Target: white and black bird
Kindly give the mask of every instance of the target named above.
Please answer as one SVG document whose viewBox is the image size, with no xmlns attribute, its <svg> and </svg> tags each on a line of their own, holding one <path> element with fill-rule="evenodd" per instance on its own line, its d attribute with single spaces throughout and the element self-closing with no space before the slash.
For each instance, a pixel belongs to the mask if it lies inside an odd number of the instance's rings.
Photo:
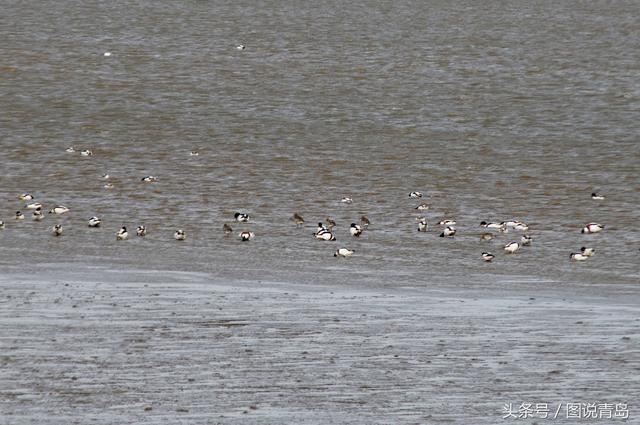
<svg viewBox="0 0 640 425">
<path fill-rule="evenodd" d="M 530 246 L 533 240 L 531 236 L 527 234 L 525 234 L 521 236 L 520 243 L 523 246 Z"/>
<path fill-rule="evenodd" d="M 582 228 L 581 233 L 596 233 L 601 231 L 605 229 L 605 225 L 600 224 L 596 223 L 588 223 Z"/>
<path fill-rule="evenodd" d="M 109 182 L 103 185 L 104 190 L 105 189 L 112 189 L 114 188 L 114 184 L 113 184 Z"/>
<path fill-rule="evenodd" d="M 70 153 L 75 153 L 76 151 L 74 147 L 72 146 L 71 146 L 66 149 L 65 148 L 65 152 Z"/>
<path fill-rule="evenodd" d="M 595 254 L 595 250 L 594 248 L 586 247 L 582 246 L 580 250 L 582 255 L 589 257 L 593 256 Z"/>
<path fill-rule="evenodd" d="M 63 229 L 61 224 L 57 224 L 53 227 L 52 231 L 54 236 L 61 236 L 63 232 Z"/>
<path fill-rule="evenodd" d="M 480 226 L 491 229 L 497 229 L 501 230 L 506 228 L 506 224 L 504 222 L 500 223 L 490 222 L 482 221 L 480 224 Z"/>
<path fill-rule="evenodd" d="M 570 255 L 570 259 L 576 261 L 584 261 L 588 259 L 590 257 L 581 253 L 571 253 Z"/>
<path fill-rule="evenodd" d="M 156 182 L 157 180 L 157 178 L 155 176 L 149 175 L 141 178 L 141 181 L 144 182 Z"/>
<path fill-rule="evenodd" d="M 88 149 L 85 149 L 80 152 L 81 156 L 92 156 L 93 154 L 93 152 L 92 151 Z"/>
<path fill-rule="evenodd" d="M 35 203 L 31 203 L 25 206 L 25 208 L 31 210 L 40 209 L 42 208 L 42 204 L 38 202 L 33 202 Z"/>
<path fill-rule="evenodd" d="M 330 231 L 329 227 L 323 223 L 322 222 L 318 222 L 318 226 L 315 233 L 313 234 L 321 233 L 319 232 L 326 231 Z"/>
<path fill-rule="evenodd" d="M 452 237 L 456 234 L 456 230 L 455 228 L 451 226 L 446 226 L 443 231 L 439 236 L 442 237 Z"/>
<path fill-rule="evenodd" d="M 354 200 L 350 197 L 343 197 L 341 200 L 342 203 L 351 204 L 353 201 Z"/>
<path fill-rule="evenodd" d="M 174 232 L 174 239 L 179 240 L 177 241 L 182 241 L 186 240 L 186 234 L 184 230 L 180 229 L 179 229 Z"/>
<path fill-rule="evenodd" d="M 33 200 L 34 199 L 33 195 L 32 195 L 28 193 L 23 193 L 18 196 L 19 201 L 20 200 L 25 201 Z"/>
<path fill-rule="evenodd" d="M 126 240 L 128 237 L 128 232 L 125 225 L 117 232 L 116 236 L 116 240 Z"/>
<path fill-rule="evenodd" d="M 426 218 L 424 217 L 422 217 L 417 219 L 418 221 L 418 229 L 417 227 L 418 232 L 427 232 L 428 228 L 428 223 Z"/>
<path fill-rule="evenodd" d="M 0 220 L 0 229 L 4 229 L 5 228 L 5 224 L 4 221 Z"/>
<path fill-rule="evenodd" d="M 521 221 L 517 220 L 509 220 L 501 223 L 500 224 L 504 227 L 509 228 L 513 228 L 514 230 L 521 231 L 527 231 L 529 230 L 529 226 L 525 223 Z"/>
<path fill-rule="evenodd" d="M 520 248 L 520 244 L 518 242 L 512 241 L 504 246 L 504 250 L 505 252 L 510 254 L 514 253 Z"/>
<path fill-rule="evenodd" d="M 16 211 L 15 215 L 15 219 L 18 220 L 24 220 L 25 218 L 24 214 L 20 211 Z"/>
<path fill-rule="evenodd" d="M 444 219 L 437 223 L 441 226 L 453 226 L 457 224 L 458 223 L 454 220 L 450 219 Z"/>
<path fill-rule="evenodd" d="M 253 239 L 255 236 L 254 232 L 248 231 L 244 231 L 239 233 L 240 240 L 244 242 L 244 241 L 248 241 Z"/>
<path fill-rule="evenodd" d="M 340 248 L 334 253 L 334 257 L 348 257 L 352 255 L 356 251 L 345 248 Z"/>
<path fill-rule="evenodd" d="M 423 194 L 421 192 L 417 191 L 413 191 L 409 193 L 409 197 L 412 198 L 422 198 Z"/>
<path fill-rule="evenodd" d="M 495 257 L 496 256 L 492 254 L 487 252 L 483 252 L 482 255 L 483 260 L 487 262 L 491 262 Z"/>
<path fill-rule="evenodd" d="M 355 237 L 359 237 L 361 235 L 363 231 L 362 226 L 359 225 L 355 223 L 352 223 L 349 230 L 351 235 Z"/>
<path fill-rule="evenodd" d="M 605 200 L 605 196 L 599 194 L 595 192 L 594 191 L 591 195 L 592 200 Z"/>
<path fill-rule="evenodd" d="M 191 151 L 189 155 L 192 156 L 199 156 L 199 152 L 194 150 L 192 151 Z"/>
<path fill-rule="evenodd" d="M 240 44 L 236 46 L 236 50 L 242 51 L 246 49 L 246 46 L 244 44 Z"/>
<path fill-rule="evenodd" d="M 429 210 L 430 208 L 430 206 L 428 204 L 425 203 L 421 204 L 414 208 L 417 210 L 423 211 L 425 210 Z"/>
<path fill-rule="evenodd" d="M 45 216 L 43 215 L 42 210 L 41 208 L 36 208 L 38 209 L 35 209 L 32 215 L 34 221 L 41 221 L 43 220 Z"/>
<path fill-rule="evenodd" d="M 88 220 L 88 227 L 96 228 L 101 226 L 101 219 L 95 215 Z"/>
<path fill-rule="evenodd" d="M 249 214 L 237 212 L 234 215 L 235 220 L 239 222 L 248 222 L 250 218 Z"/>
<path fill-rule="evenodd" d="M 70 211 L 71 210 L 67 207 L 62 205 L 60 205 L 53 208 L 49 211 L 49 214 L 54 214 L 58 215 L 66 213 Z"/>
<path fill-rule="evenodd" d="M 147 232 L 146 226 L 142 225 L 138 225 L 136 229 L 136 235 L 140 237 L 142 237 L 146 236 Z"/>
<path fill-rule="evenodd" d="M 315 234 L 315 238 L 327 241 L 335 241 L 336 239 L 332 232 L 329 230 L 322 230 L 318 232 Z"/>
</svg>

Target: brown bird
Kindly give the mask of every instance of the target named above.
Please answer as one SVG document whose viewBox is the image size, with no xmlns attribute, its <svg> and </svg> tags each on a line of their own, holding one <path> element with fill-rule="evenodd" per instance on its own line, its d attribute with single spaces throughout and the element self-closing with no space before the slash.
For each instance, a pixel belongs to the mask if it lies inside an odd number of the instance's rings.
<svg viewBox="0 0 640 425">
<path fill-rule="evenodd" d="M 325 220 L 326 223 L 331 229 L 337 225 L 335 221 L 332 218 L 328 217 Z"/>
<path fill-rule="evenodd" d="M 370 221 L 366 215 L 362 215 L 362 217 L 360 219 L 361 223 L 363 227 L 368 227 L 370 225 Z"/>
<path fill-rule="evenodd" d="M 223 226 L 223 230 L 226 236 L 233 232 L 233 230 L 231 226 L 225 223 Z"/>
<path fill-rule="evenodd" d="M 300 214 L 296 213 L 295 212 L 291 218 L 296 224 L 298 226 L 302 225 L 305 222 L 303 217 Z"/>
</svg>

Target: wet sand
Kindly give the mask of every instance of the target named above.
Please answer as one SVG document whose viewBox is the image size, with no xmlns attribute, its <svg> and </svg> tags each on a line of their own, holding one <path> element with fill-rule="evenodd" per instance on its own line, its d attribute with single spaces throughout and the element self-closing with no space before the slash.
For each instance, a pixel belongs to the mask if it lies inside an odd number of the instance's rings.
<svg viewBox="0 0 640 425">
<path fill-rule="evenodd" d="M 629 403 L 630 423 L 635 423 L 640 395 L 640 297 L 633 295 L 633 285 L 558 284 L 551 282 L 505 282 L 490 289 L 448 284 L 398 288 L 391 285 L 374 289 L 340 282 L 321 285 L 250 281 L 222 282 L 213 274 L 107 270 L 66 267 L 53 272 L 42 267 L 31 272 L 0 275 L 0 407 L 2 424 L 171 423 L 339 424 L 462 423 L 470 424 L 535 423 L 531 420 L 502 420 L 503 404 L 589 402 Z M 562 412 L 552 423 L 576 423 Z"/>
</svg>

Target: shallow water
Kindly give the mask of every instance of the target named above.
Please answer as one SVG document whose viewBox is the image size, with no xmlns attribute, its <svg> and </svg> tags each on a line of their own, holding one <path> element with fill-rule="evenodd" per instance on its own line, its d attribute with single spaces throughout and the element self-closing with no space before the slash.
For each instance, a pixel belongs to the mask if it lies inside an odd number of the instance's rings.
<svg viewBox="0 0 640 425">
<path fill-rule="evenodd" d="M 473 290 L 500 293 L 511 285 L 533 294 L 540 288 L 607 298 L 608 292 L 635 297 L 640 274 L 640 232 L 636 229 L 640 199 L 640 82 L 640 43 L 636 2 L 485 2 L 481 7 L 473 2 L 322 2 L 306 5 L 293 2 L 220 2 L 214 1 L 140 2 L 6 1 L 2 6 L 0 86 L 0 217 L 7 225 L 0 233 L 0 266 L 5 275 L 35 269 L 55 277 L 60 270 L 99 270 L 87 279 L 96 280 L 103 269 L 192 271 L 229 282 L 278 282 L 298 285 L 337 284 L 350 288 L 420 288 L 445 292 Z M 529 222 L 534 243 L 512 256 L 502 254 L 502 245 L 521 236 L 514 231 L 481 243 L 479 222 L 513 219 Z M 71 207 L 71 213 L 39 222 L 17 222 L 11 217 L 25 205 L 15 197 L 29 191 L 48 209 L 59 203 Z M 314 225 L 329 215 L 338 222 L 336 243 L 313 240 Z M 124 224 L 132 231 L 144 222 L 149 236 L 116 243 L 115 233 Z M 256 239 L 247 244 L 222 234 L 222 224 L 256 232 Z M 360 239 L 349 237 L 348 226 L 365 213 L 373 223 Z M 439 239 L 438 220 L 456 218 L 458 233 L 454 239 Z M 586 245 L 596 248 L 596 256 L 583 263 L 570 263 L 569 254 Z M 592 221 L 607 225 L 604 233 L 580 235 L 581 226 Z M 349 260 L 334 260 L 333 252 L 343 246 L 357 250 Z M 416 233 L 416 216 L 426 215 L 431 227 L 427 234 Z M 234 211 L 251 213 L 251 224 L 233 223 Z M 104 219 L 101 229 L 89 229 L 85 222 L 95 214 Z M 68 146 L 94 151 L 92 158 L 64 152 Z M 171 236 L 178 227 L 187 231 L 187 242 L 175 242 Z M 61 238 L 51 236 L 50 227 L 59 222 L 66 228 Z M 479 255 L 486 250 L 497 254 L 493 264 L 484 264 Z M 297 211 L 308 221 L 298 228 L 289 219 Z M 103 173 L 110 173 L 114 189 L 104 189 Z M 592 190 L 606 194 L 604 202 L 590 200 Z M 432 209 L 420 214 L 413 208 L 426 201 Z M 406 196 L 415 189 L 426 195 L 419 201 Z M 156 183 L 141 183 L 141 176 L 157 175 Z M 352 196 L 353 205 L 339 203 L 342 196 Z"/>
</svg>

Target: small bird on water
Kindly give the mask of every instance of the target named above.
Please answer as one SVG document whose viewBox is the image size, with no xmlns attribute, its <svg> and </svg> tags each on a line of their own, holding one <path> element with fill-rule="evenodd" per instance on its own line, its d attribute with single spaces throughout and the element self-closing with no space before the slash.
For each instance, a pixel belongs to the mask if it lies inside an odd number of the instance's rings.
<svg viewBox="0 0 640 425">
<path fill-rule="evenodd" d="M 16 211 L 15 215 L 15 219 L 18 220 L 24 220 L 25 216 L 24 215 L 21 211 Z"/>
<path fill-rule="evenodd" d="M 361 226 L 355 223 L 352 223 L 350 227 L 350 234 L 355 237 L 359 237 L 362 234 L 363 230 Z"/>
<path fill-rule="evenodd" d="M 302 225 L 305 222 L 303 217 L 300 214 L 296 213 L 295 212 L 291 218 L 292 221 L 298 226 Z"/>
<path fill-rule="evenodd" d="M 365 228 L 366 228 L 370 225 L 370 221 L 368 217 L 366 215 L 362 215 L 360 219 L 361 225 Z"/>
<path fill-rule="evenodd" d="M 174 232 L 174 239 L 179 240 L 177 241 L 182 241 L 186 240 L 186 234 L 184 230 L 180 229 L 179 229 Z"/>
<path fill-rule="evenodd" d="M 514 241 L 512 241 L 504 246 L 504 250 L 508 253 L 510 254 L 514 253 L 520 248 L 520 244 Z"/>
<path fill-rule="evenodd" d="M 483 260 L 487 262 L 491 262 L 495 257 L 496 256 L 492 254 L 487 252 L 483 252 L 482 255 Z"/>
<path fill-rule="evenodd" d="M 352 255 L 356 251 L 345 248 L 340 248 L 334 253 L 334 257 L 338 257 L 339 256 L 344 257 L 348 257 Z"/>
<path fill-rule="evenodd" d="M 61 224 L 57 224 L 53 227 L 52 231 L 54 236 L 61 236 L 63 231 L 62 226 Z"/>
<path fill-rule="evenodd" d="M 439 236 L 442 237 L 452 237 L 456 234 L 456 230 L 455 228 L 451 226 L 447 226 Z"/>
<path fill-rule="evenodd" d="M 581 253 L 571 253 L 570 255 L 570 259 L 576 261 L 584 261 L 588 259 L 590 257 Z"/>
<path fill-rule="evenodd" d="M 589 223 L 585 225 L 581 231 L 581 233 L 585 234 L 596 233 L 602 231 L 605 227 L 604 225 L 596 223 Z"/>
<path fill-rule="evenodd" d="M 125 225 L 117 232 L 116 236 L 116 240 L 126 240 L 128 237 L 128 232 Z"/>
<path fill-rule="evenodd" d="M 330 217 L 326 217 L 325 222 L 330 229 L 333 229 L 337 225 L 335 221 Z"/>
<path fill-rule="evenodd" d="M 422 217 L 418 219 L 418 232 L 427 232 L 428 228 L 428 224 L 426 218 L 424 217 Z"/>
<path fill-rule="evenodd" d="M 136 228 L 136 232 L 137 236 L 142 237 L 146 236 L 147 232 L 146 226 L 142 225 L 140 225 Z"/>
<path fill-rule="evenodd" d="M 233 230 L 231 226 L 225 223 L 223 226 L 223 230 L 225 235 L 227 235 L 233 232 Z"/>
<path fill-rule="evenodd" d="M 241 241 L 248 241 L 254 238 L 255 236 L 254 232 L 246 231 L 244 231 L 239 234 Z"/>
<path fill-rule="evenodd" d="M 595 192 L 594 191 L 591 195 L 592 200 L 604 200 L 605 198 L 605 196 L 598 194 Z"/>
<path fill-rule="evenodd" d="M 101 223 L 101 219 L 98 217 L 94 216 L 90 218 L 88 222 L 88 227 L 92 227 L 95 228 L 100 227 Z"/>
<path fill-rule="evenodd" d="M 249 214 L 237 212 L 234 215 L 236 221 L 241 222 L 248 222 L 250 218 L 249 215 Z"/>
</svg>

